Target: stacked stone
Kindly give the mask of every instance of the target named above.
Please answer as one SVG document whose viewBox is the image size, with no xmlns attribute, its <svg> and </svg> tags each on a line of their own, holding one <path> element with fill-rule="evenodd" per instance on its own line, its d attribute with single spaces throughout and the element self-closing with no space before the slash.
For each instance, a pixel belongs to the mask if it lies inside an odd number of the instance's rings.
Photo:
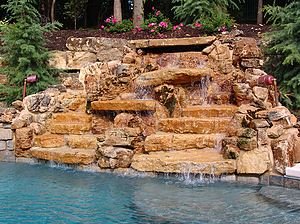
<svg viewBox="0 0 300 224">
<path fill-rule="evenodd" d="M 290 113 L 288 109 L 282 106 L 266 109 L 264 106 L 253 103 L 251 104 L 245 104 L 241 105 L 231 121 L 227 133 L 228 137 L 224 138 L 222 144 L 222 149 L 225 156 L 226 157 L 237 159 L 237 174 L 257 174 L 274 173 L 285 175 L 285 167 L 292 167 L 296 162 L 300 162 L 300 139 L 298 136 L 298 129 L 296 128 L 297 120 L 295 116 Z"/>
<path fill-rule="evenodd" d="M 0 108 L 0 161 L 9 161 L 11 162 L 15 161 L 15 156 L 13 151 L 14 149 L 14 135 L 12 130 L 11 129 L 11 123 L 13 118 L 17 115 L 17 111 L 13 108 Z"/>
</svg>

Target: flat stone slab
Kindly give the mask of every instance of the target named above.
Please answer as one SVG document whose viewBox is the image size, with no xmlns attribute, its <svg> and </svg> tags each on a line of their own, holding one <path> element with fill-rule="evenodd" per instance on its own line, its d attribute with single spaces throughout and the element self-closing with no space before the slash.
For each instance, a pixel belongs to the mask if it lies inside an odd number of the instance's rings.
<svg viewBox="0 0 300 224">
<path fill-rule="evenodd" d="M 84 113 L 60 113 L 56 114 L 53 114 L 53 118 L 54 122 L 58 122 L 67 123 L 65 122 L 74 123 L 87 123 L 92 122 L 92 116 Z"/>
<path fill-rule="evenodd" d="M 92 110 L 105 111 L 141 111 L 156 110 L 156 102 L 158 101 L 152 100 L 111 100 L 109 101 L 93 101 L 91 104 L 91 108 Z"/>
<path fill-rule="evenodd" d="M 85 165 L 90 164 L 95 162 L 95 150 L 78 148 L 74 149 L 66 147 L 54 148 L 48 148 L 34 147 L 29 150 L 30 154 L 34 157 L 41 159 L 59 162 L 70 164 L 83 164 Z"/>
<path fill-rule="evenodd" d="M 238 108 L 237 106 L 233 105 L 212 105 L 208 106 L 194 106 L 183 108 L 182 109 L 182 117 L 194 117 L 198 118 L 213 117 L 231 117 L 235 114 L 234 113 Z"/>
<path fill-rule="evenodd" d="M 295 166 L 291 167 L 286 167 L 286 176 L 288 176 L 300 178 L 300 163 L 296 164 Z"/>
<path fill-rule="evenodd" d="M 91 123 L 50 123 L 48 129 L 49 132 L 53 134 L 82 134 L 90 132 L 91 128 Z"/>
<path fill-rule="evenodd" d="M 158 126 L 158 130 L 164 132 L 180 133 L 181 134 L 185 133 L 204 134 L 209 134 L 213 133 L 217 134 L 226 133 L 228 126 L 230 122 L 231 118 L 193 118 L 190 117 L 186 118 L 168 118 L 159 120 Z"/>
<path fill-rule="evenodd" d="M 224 135 L 212 134 L 184 134 L 164 133 L 159 134 L 153 134 L 147 137 L 145 141 L 145 152 L 158 151 L 183 150 L 190 149 L 202 149 L 207 147 L 212 148 L 219 149 L 219 143 L 224 137 Z"/>
<path fill-rule="evenodd" d="M 209 69 L 175 69 L 170 68 L 166 69 L 162 69 L 149 72 L 141 74 L 135 81 L 135 86 L 137 87 L 154 86 L 162 84 L 174 84 L 189 83 L 194 82 L 201 81 L 203 76 L 205 76 L 214 77 L 214 73 L 213 70 Z"/>
<path fill-rule="evenodd" d="M 130 47 L 141 48 L 153 48 L 179 46 L 184 46 L 203 45 L 207 45 L 212 43 L 216 38 L 215 36 L 208 36 L 206 37 L 200 37 L 182 38 L 162 39 L 152 39 L 136 40 L 132 40 L 128 43 Z"/>
<path fill-rule="evenodd" d="M 157 152 L 151 152 L 148 154 L 141 154 L 133 156 L 133 162 L 131 165 L 132 168 L 142 172 L 154 172 L 173 173 L 177 173 L 210 174 L 219 175 L 225 173 L 234 173 L 236 169 L 236 160 L 224 159 L 221 154 L 216 151 L 212 149 L 204 149 L 200 150 L 194 149 L 183 151 L 173 151 L 165 152 L 161 151 Z"/>
</svg>

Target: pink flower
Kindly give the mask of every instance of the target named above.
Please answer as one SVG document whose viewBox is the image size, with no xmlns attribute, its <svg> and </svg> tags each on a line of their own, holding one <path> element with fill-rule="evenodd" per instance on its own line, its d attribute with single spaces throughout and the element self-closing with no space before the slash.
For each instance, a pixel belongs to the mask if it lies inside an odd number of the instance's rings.
<svg viewBox="0 0 300 224">
<path fill-rule="evenodd" d="M 137 19 L 140 19 L 140 17 L 137 17 Z"/>
<path fill-rule="evenodd" d="M 157 17 L 160 13 L 160 12 L 159 10 L 156 14 Z"/>
<path fill-rule="evenodd" d="M 162 27 L 167 28 L 168 26 L 168 24 L 167 23 L 162 21 L 162 22 L 159 23 L 159 26 Z"/>
<path fill-rule="evenodd" d="M 111 19 L 112 18 L 115 16 L 111 15 Z"/>
<path fill-rule="evenodd" d="M 222 28 L 225 32 L 225 26 L 224 26 Z"/>
<path fill-rule="evenodd" d="M 101 25 L 102 30 L 104 27 L 104 25 Z"/>
<path fill-rule="evenodd" d="M 198 27 L 201 27 L 201 24 L 198 24 Z"/>
<path fill-rule="evenodd" d="M 157 29 L 157 26 L 155 26 L 155 29 Z"/>
<path fill-rule="evenodd" d="M 219 31 L 222 29 L 218 28 L 218 32 Z"/>
<path fill-rule="evenodd" d="M 112 21 L 112 23 L 116 23 L 117 21 L 117 19 L 115 17 Z"/>
<path fill-rule="evenodd" d="M 141 28 L 137 26 L 136 25 L 136 29 L 139 31 L 141 31 Z"/>
<path fill-rule="evenodd" d="M 198 25 L 198 23 L 195 23 L 196 28 Z"/>
<path fill-rule="evenodd" d="M 155 30 L 153 29 L 151 29 L 151 32 L 155 32 Z"/>
<path fill-rule="evenodd" d="M 182 27 L 183 27 L 183 23 L 180 23 L 179 26 Z"/>
<path fill-rule="evenodd" d="M 153 10 L 156 8 L 152 7 L 152 11 Z"/>
<path fill-rule="evenodd" d="M 172 27 L 174 28 L 173 29 L 175 30 L 179 27 L 177 25 Z"/>
<path fill-rule="evenodd" d="M 104 21 L 107 23 L 109 23 L 110 22 L 110 18 L 108 18 Z"/>
</svg>

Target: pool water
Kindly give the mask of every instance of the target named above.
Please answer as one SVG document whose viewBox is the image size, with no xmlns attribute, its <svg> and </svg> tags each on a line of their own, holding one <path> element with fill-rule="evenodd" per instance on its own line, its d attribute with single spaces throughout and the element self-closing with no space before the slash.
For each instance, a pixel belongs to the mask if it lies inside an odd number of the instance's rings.
<svg viewBox="0 0 300 224">
<path fill-rule="evenodd" d="M 153 178 L 144 176 L 122 175 L 82 171 L 69 168 L 52 167 L 42 164 L 29 164 L 0 162 L 0 223 L 300 223 L 300 209 L 291 208 L 284 204 L 275 203 L 266 199 L 258 193 L 260 186 L 235 182 L 219 181 L 200 178 L 164 177 Z"/>
</svg>

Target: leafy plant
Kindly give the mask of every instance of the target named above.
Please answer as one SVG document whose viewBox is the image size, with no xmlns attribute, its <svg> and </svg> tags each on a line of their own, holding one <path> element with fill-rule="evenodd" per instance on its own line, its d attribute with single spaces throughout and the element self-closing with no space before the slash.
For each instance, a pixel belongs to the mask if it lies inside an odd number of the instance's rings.
<svg viewBox="0 0 300 224">
<path fill-rule="evenodd" d="M 158 11 L 153 7 L 152 8 L 152 13 L 149 13 L 148 18 L 147 20 L 146 18 L 144 25 L 140 27 L 144 30 L 148 30 L 150 34 L 157 35 L 157 34 L 161 34 L 169 30 L 178 30 L 184 25 L 182 24 L 175 26 L 171 23 L 169 18 L 165 17 L 162 12 Z"/>
<path fill-rule="evenodd" d="M 265 65 L 265 68 L 269 75 L 273 75 L 277 80 L 278 86 L 281 92 L 281 102 L 291 109 L 300 109 L 300 30 L 300 2 L 298 1 L 291 2 L 284 7 L 275 6 L 275 0 L 273 5 L 265 6 L 264 9 L 266 16 L 270 16 L 269 21 L 273 22 L 271 32 L 266 33 L 265 44 L 263 47 L 264 53 L 268 60 Z"/>
<path fill-rule="evenodd" d="M 215 31 L 224 26 L 229 28 L 234 24 L 227 12 L 227 8 L 230 7 L 234 8 L 238 8 L 234 0 L 174 0 L 171 2 L 175 3 L 180 2 L 181 4 L 172 8 L 174 11 L 175 17 L 182 21 L 186 24 L 191 24 L 198 23 L 202 24 L 203 28 L 209 31 Z"/>
<path fill-rule="evenodd" d="M 50 53 L 45 49 L 46 40 L 44 37 L 44 32 L 51 32 L 62 25 L 56 22 L 51 24 L 49 23 L 41 27 L 39 13 L 34 6 L 36 2 L 33 0 L 8 0 L 7 5 L 1 6 L 6 9 L 8 14 L 10 14 L 10 22 L 14 21 L 14 22 L 1 27 L 1 38 L 3 46 L 3 50 L 8 53 L 2 54 L 2 61 L 7 65 L 0 68 L 0 73 L 7 75 L 8 83 L 1 85 L 0 92 L 1 96 L 0 100 L 4 100 L 9 104 L 16 100 L 22 100 L 23 83 L 25 78 L 34 74 L 38 76 L 38 81 L 34 83 L 28 83 L 26 94 L 32 94 L 45 89 L 48 86 L 59 82 L 59 81 L 51 76 L 58 72 L 49 66 L 48 62 L 51 57 Z"/>
<path fill-rule="evenodd" d="M 114 18 L 112 14 L 112 16 L 108 18 L 104 21 L 106 24 L 106 26 L 102 25 L 101 28 L 105 29 L 105 30 L 114 34 L 116 33 L 120 33 L 129 31 L 133 29 L 133 24 L 131 20 L 125 20 L 119 21 L 115 18 Z"/>
</svg>

